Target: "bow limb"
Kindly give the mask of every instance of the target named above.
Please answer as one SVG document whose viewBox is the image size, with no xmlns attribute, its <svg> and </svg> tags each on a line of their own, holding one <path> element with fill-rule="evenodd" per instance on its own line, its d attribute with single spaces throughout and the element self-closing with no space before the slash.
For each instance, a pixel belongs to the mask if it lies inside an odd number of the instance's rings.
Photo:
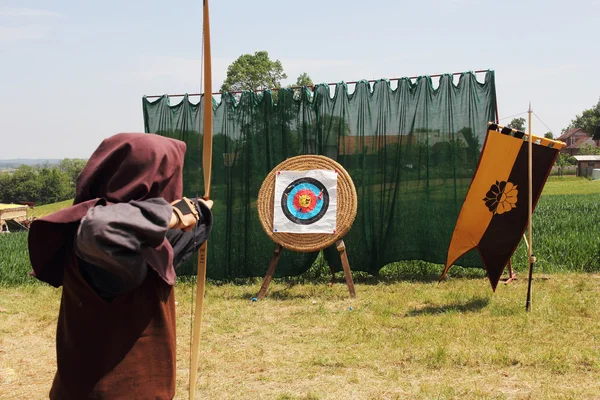
<svg viewBox="0 0 600 400">
<path fill-rule="evenodd" d="M 203 156 L 202 163 L 205 193 L 203 197 L 206 201 L 210 199 L 211 176 L 212 162 L 212 136 L 213 128 L 212 89 L 212 79 L 211 56 L 210 35 L 209 12 L 208 0 L 204 0 L 203 8 L 204 72 L 203 123 Z M 200 338 L 200 330 L 202 319 L 206 277 L 208 239 L 201 246 L 198 253 L 198 261 L 196 297 L 193 325 L 193 335 L 191 353 L 190 377 L 189 384 L 189 398 L 190 400 L 195 398 L 199 354 L 198 350 Z"/>
</svg>

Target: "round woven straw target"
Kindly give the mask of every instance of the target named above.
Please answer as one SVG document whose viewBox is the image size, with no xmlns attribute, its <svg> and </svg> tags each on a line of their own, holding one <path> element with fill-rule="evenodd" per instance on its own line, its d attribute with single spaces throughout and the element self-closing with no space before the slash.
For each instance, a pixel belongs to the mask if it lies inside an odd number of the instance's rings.
<svg viewBox="0 0 600 400">
<path fill-rule="evenodd" d="M 328 247 L 340 239 L 349 231 L 357 213 L 357 193 L 351 177 L 343 167 L 335 161 L 324 156 L 312 155 L 303 155 L 287 159 L 275 167 L 266 177 L 259 191 L 257 205 L 260 221 L 265 232 L 272 240 L 287 249 L 300 252 L 307 252 L 318 251 Z M 336 230 L 335 234 L 313 233 L 289 233 L 273 232 L 275 181 L 277 171 L 306 171 L 309 170 L 337 170 L 337 201 Z"/>
</svg>

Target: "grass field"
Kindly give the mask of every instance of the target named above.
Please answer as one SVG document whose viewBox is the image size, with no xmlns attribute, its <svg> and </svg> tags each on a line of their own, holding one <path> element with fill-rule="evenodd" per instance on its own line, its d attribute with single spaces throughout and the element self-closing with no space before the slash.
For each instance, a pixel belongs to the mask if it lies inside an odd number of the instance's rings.
<svg viewBox="0 0 600 400">
<path fill-rule="evenodd" d="M 70 206 L 73 204 L 73 199 L 69 199 L 71 200 L 66 200 L 61 202 L 34 207 L 28 211 L 28 217 L 33 217 L 40 218 Z"/>
<path fill-rule="evenodd" d="M 266 300 L 251 302 L 261 285 L 259 278 L 234 283 L 212 282 L 207 285 L 197 398 L 216 399 L 274 399 L 279 400 L 366 399 L 600 399 L 600 260 L 600 183 L 572 177 L 551 177 L 534 215 L 535 246 L 538 259 L 533 287 L 533 309 L 529 314 L 524 311 L 527 283 L 525 274 L 520 272 L 517 280 L 492 292 L 482 270 L 452 267 L 449 279 L 437 285 L 440 266 L 418 262 L 393 264 L 384 268 L 379 277 L 355 273 L 357 299 L 349 299 L 344 284 L 327 285 L 327 270 L 316 266 L 302 277 L 273 280 Z M 25 234 L 0 234 L 0 399 L 46 399 L 56 364 L 54 338 L 61 290 L 41 285 L 26 276 L 29 269 Z M 177 399 L 187 399 L 192 284 L 185 279 L 176 286 L 178 333 Z M 524 265 L 524 247 L 518 249 L 514 259 L 517 266 Z M 546 275 L 539 271 L 561 272 Z"/>
<path fill-rule="evenodd" d="M 0 287 L 27 284 L 37 284 L 33 279 L 28 276 L 28 273 L 31 269 L 27 244 L 27 231 L 7 234 L 0 234 Z"/>
<path fill-rule="evenodd" d="M 561 177 L 551 176 L 544 187 L 542 194 L 542 198 L 546 195 L 568 195 L 591 194 L 600 194 L 600 181 L 598 180 L 594 181 L 574 176 L 565 176 Z"/>
<path fill-rule="evenodd" d="M 526 282 L 523 278 L 501 287 L 493 294 L 485 277 L 454 278 L 439 285 L 425 276 L 420 282 L 395 278 L 374 282 L 357 280 L 357 299 L 349 299 L 344 284 L 328 287 L 326 283 L 293 285 L 275 280 L 265 301 L 251 302 L 260 285 L 259 281 L 238 285 L 208 285 L 202 334 L 198 388 L 198 399 L 505 399 L 600 399 L 600 323 L 597 316 L 600 305 L 600 274 L 558 274 L 545 276 L 537 275 L 533 283 L 533 310 L 527 315 L 524 310 Z M 0 289 L 0 399 L 46 399 L 55 369 L 54 335 L 61 291 L 41 286 Z M 191 297 L 192 285 L 182 282 L 176 289 L 178 324 L 178 399 L 187 399 Z"/>
</svg>

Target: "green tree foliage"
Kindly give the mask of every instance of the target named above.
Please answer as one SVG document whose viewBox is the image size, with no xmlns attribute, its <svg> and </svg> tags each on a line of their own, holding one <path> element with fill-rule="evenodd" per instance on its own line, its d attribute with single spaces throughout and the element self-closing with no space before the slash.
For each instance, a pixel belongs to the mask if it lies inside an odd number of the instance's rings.
<svg viewBox="0 0 600 400">
<path fill-rule="evenodd" d="M 71 159 L 65 159 L 60 162 L 58 166 L 52 166 L 48 165 L 40 166 L 35 166 L 21 165 L 13 174 L 5 173 L 0 173 L 0 202 L 5 203 L 11 203 L 34 202 L 39 205 L 47 204 L 67 200 L 74 197 L 75 191 L 75 183 L 76 179 L 87 160 Z"/>
<path fill-rule="evenodd" d="M 510 123 L 509 122 L 508 127 L 521 131 L 525 132 L 525 127 L 526 119 L 522 117 L 518 118 L 516 118 L 512 119 Z"/>
<path fill-rule="evenodd" d="M 1 202 L 13 203 L 17 203 L 25 201 L 37 201 L 40 190 L 40 182 L 37 178 L 37 167 L 22 165 L 13 173 L 11 182 L 6 190 L 10 196 L 7 198 L 3 198 Z"/>
<path fill-rule="evenodd" d="M 304 72 L 297 78 L 296 82 L 296 86 L 312 86 L 314 85 L 312 80 L 309 75 L 305 72 Z"/>
<path fill-rule="evenodd" d="M 560 168 L 563 167 L 565 167 L 569 165 L 568 159 L 570 156 L 566 153 L 560 153 L 556 160 L 555 165 Z"/>
<path fill-rule="evenodd" d="M 556 160 L 555 164 L 558 168 L 558 172 L 561 177 L 562 177 L 564 168 L 570 165 L 575 165 L 577 164 L 577 160 L 573 157 L 566 153 L 560 153 Z"/>
<path fill-rule="evenodd" d="M 301 73 L 303 74 L 300 74 L 296 81 L 295 85 L 290 85 L 286 86 L 289 88 L 300 87 L 310 87 L 314 86 L 313 82 L 309 75 L 305 72 Z M 300 99 L 302 89 L 293 89 L 294 99 Z M 312 92 L 310 90 L 307 95 L 312 96 Z"/>
<path fill-rule="evenodd" d="M 553 133 L 549 131 L 550 132 L 546 132 L 544 136 L 545 138 L 552 139 L 554 138 Z"/>
<path fill-rule="evenodd" d="M 278 60 L 272 61 L 266 51 L 260 51 L 253 54 L 245 54 L 241 56 L 228 67 L 226 79 L 221 87 L 221 92 L 248 90 L 254 91 L 281 87 L 280 81 L 287 78 L 280 61 Z"/>
<path fill-rule="evenodd" d="M 600 122 L 600 98 L 596 105 L 589 109 L 584 110 L 581 115 L 576 115 L 575 119 L 571 121 L 574 128 L 579 128 L 586 132 L 589 135 L 593 135 L 597 127 Z"/>
<path fill-rule="evenodd" d="M 0 172 L 0 202 L 9 202 L 3 199 L 5 199 L 10 198 L 12 194 L 12 175 L 8 173 L 4 172 Z"/>
<path fill-rule="evenodd" d="M 82 159 L 73 159 L 65 158 L 59 162 L 58 169 L 63 172 L 66 172 L 69 176 L 72 182 L 76 182 L 77 179 L 82 170 L 85 166 L 88 160 Z"/>
<path fill-rule="evenodd" d="M 581 146 L 578 153 L 580 155 L 600 155 L 600 147 L 593 146 L 589 144 L 586 143 L 582 145 Z"/>
<path fill-rule="evenodd" d="M 73 182 L 70 177 L 69 174 L 61 171 L 57 168 L 49 168 L 45 167 L 39 169 L 37 175 L 38 185 L 40 189 L 38 195 L 38 199 L 37 203 L 42 204 L 47 204 L 62 201 L 74 197 L 75 191 Z"/>
</svg>

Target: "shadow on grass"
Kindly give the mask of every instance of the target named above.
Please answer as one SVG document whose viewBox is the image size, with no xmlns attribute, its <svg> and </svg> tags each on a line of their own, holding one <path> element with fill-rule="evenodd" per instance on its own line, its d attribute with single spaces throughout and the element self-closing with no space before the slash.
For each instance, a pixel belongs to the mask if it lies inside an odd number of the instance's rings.
<svg viewBox="0 0 600 400">
<path fill-rule="evenodd" d="M 266 293 L 264 300 L 270 299 L 271 300 L 283 300 L 306 299 L 314 298 L 314 294 L 308 292 L 306 293 L 296 293 L 289 290 L 292 287 L 290 286 L 282 288 L 281 287 L 275 288 L 270 288 Z M 254 291 L 247 290 L 242 293 L 236 294 L 231 296 L 231 298 L 243 300 L 256 301 L 258 300 L 254 300 L 257 296 L 260 289 L 260 285 L 258 285 Z M 327 289 L 327 285 L 323 285 L 323 290 Z"/>
<path fill-rule="evenodd" d="M 463 304 L 455 303 L 447 305 L 433 306 L 428 306 L 410 311 L 405 315 L 413 317 L 424 315 L 437 315 L 452 312 L 466 313 L 479 311 L 488 305 L 489 301 L 489 298 L 482 297 L 478 298 L 474 298 Z"/>
<path fill-rule="evenodd" d="M 352 278 L 354 283 L 360 285 L 389 285 L 403 282 L 438 283 L 443 267 L 433 264 L 429 264 L 424 266 L 399 265 L 393 266 L 386 266 L 375 275 L 362 271 L 352 271 Z M 327 284 L 332 281 L 330 272 L 328 268 L 322 269 L 315 269 L 314 267 L 300 276 L 280 278 L 273 278 L 280 282 L 292 286 L 302 284 Z M 449 272 L 443 282 L 454 279 L 477 280 L 486 278 L 486 274 L 484 270 L 472 268 L 464 268 L 455 266 Z M 343 272 L 337 270 L 335 274 L 334 284 L 345 284 L 345 278 Z"/>
<path fill-rule="evenodd" d="M 268 291 L 265 296 L 265 299 L 278 300 L 308 299 L 314 296 L 308 293 L 292 293 L 284 289 L 285 290 L 280 290 Z M 257 294 L 255 293 L 251 296 L 253 297 Z"/>
<path fill-rule="evenodd" d="M 402 282 L 437 283 L 443 269 L 442 265 L 424 262 L 418 261 L 401 262 L 389 264 L 384 267 L 375 275 L 368 272 L 352 270 L 353 282 L 357 285 L 389 285 Z M 326 285 L 332 281 L 330 269 L 321 258 L 303 274 L 296 276 L 278 277 L 276 272 L 272 281 L 291 287 L 308 284 L 319 285 Z M 465 268 L 457 266 L 453 266 L 448 273 L 446 279 L 455 279 L 478 280 L 486 277 L 485 271 L 477 268 Z M 218 280 L 207 279 L 210 284 L 217 286 L 230 284 L 238 286 L 247 285 L 257 285 L 257 293 L 263 280 L 264 276 L 259 277 L 237 278 Z M 336 271 L 333 284 L 345 284 L 345 278 L 342 271 Z M 195 283 L 196 276 L 180 276 L 178 281 Z"/>
</svg>

